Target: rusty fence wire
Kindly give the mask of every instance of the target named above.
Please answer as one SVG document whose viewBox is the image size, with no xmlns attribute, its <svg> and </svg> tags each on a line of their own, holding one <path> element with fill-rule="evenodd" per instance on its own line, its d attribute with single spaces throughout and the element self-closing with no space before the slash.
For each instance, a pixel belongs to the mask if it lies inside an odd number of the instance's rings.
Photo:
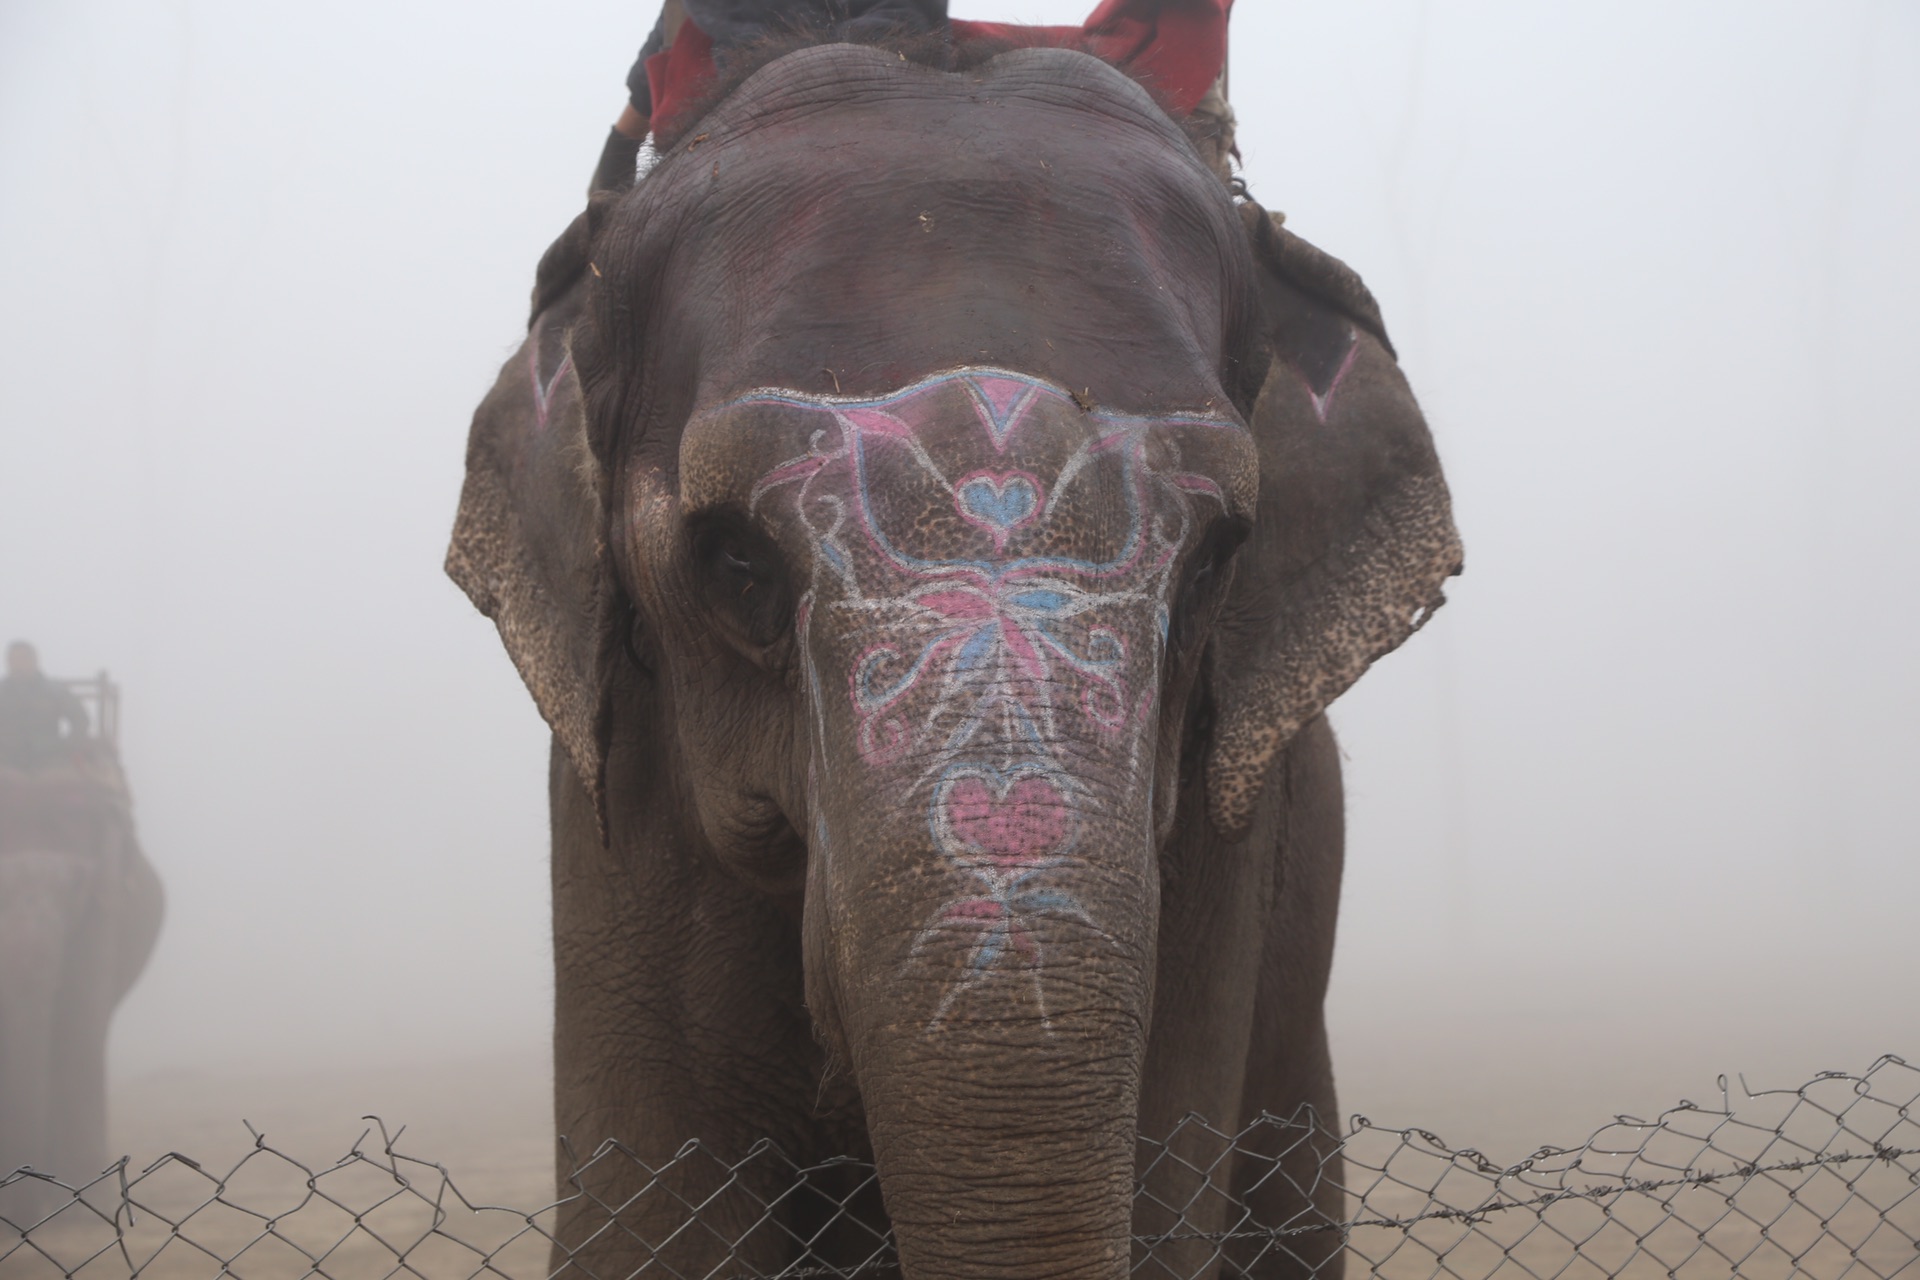
<svg viewBox="0 0 1920 1280">
<path fill-rule="evenodd" d="M 1505 1168 L 1423 1130 L 1378 1128 L 1359 1118 L 1337 1135 L 1305 1113 L 1224 1131 L 1191 1117 L 1164 1140 L 1141 1140 L 1132 1273 L 1155 1280 L 1244 1275 L 1492 1278 L 1920 1278 L 1920 1068 L 1887 1056 L 1860 1074 L 1826 1073 L 1797 1089 L 1722 1094 L 1717 1107 L 1683 1103 L 1650 1121 L 1621 1116 L 1575 1148 L 1546 1148 Z M 78 1187 L 26 1169 L 0 1179 L 0 1277 L 290 1278 L 411 1276 L 421 1280 L 626 1274 L 702 1280 L 898 1275 L 872 1166 L 844 1159 L 803 1165 L 766 1142 L 731 1160 L 692 1142 L 657 1166 L 612 1143 L 574 1163 L 568 1196 L 533 1211 L 470 1203 L 444 1167 L 403 1153 L 377 1122 L 343 1158 L 317 1169 L 272 1146 L 262 1134 L 232 1167 L 213 1170 L 175 1152 L 138 1169 L 123 1161 Z"/>
</svg>

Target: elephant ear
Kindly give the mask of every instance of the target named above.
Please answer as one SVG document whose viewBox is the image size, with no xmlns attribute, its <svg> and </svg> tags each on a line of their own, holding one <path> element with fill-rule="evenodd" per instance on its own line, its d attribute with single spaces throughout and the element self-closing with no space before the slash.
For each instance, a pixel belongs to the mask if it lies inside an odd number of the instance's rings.
<svg viewBox="0 0 1920 1280">
<path fill-rule="evenodd" d="M 601 809 L 612 674 L 620 653 L 622 607 L 607 543 L 607 479 L 588 441 L 584 402 L 570 347 L 571 329 L 586 311 L 588 225 L 585 213 L 550 249 L 541 264 L 529 333 L 473 416 L 466 459 L 466 476 L 446 562 L 447 573 L 481 612 L 494 621 L 511 659 L 595 804 Z"/>
<path fill-rule="evenodd" d="M 1254 531 L 1243 549 L 1215 639 L 1209 673 L 1216 715 L 1205 767 L 1209 819 L 1230 840 L 1246 836 L 1272 768 L 1293 734 L 1319 714 L 1376 660 L 1406 640 L 1443 603 L 1442 584 L 1462 568 L 1462 550 L 1433 441 L 1397 363 L 1374 301 L 1352 270 L 1281 228 L 1279 218 L 1249 202 L 1242 209 L 1253 248 L 1271 364 L 1249 421 L 1258 445 L 1261 475 Z"/>
</svg>

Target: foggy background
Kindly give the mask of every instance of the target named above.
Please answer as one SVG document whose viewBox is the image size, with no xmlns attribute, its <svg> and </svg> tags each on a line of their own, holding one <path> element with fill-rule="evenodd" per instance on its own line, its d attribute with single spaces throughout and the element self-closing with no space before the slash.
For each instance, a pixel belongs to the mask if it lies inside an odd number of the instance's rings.
<svg viewBox="0 0 1920 1280">
<path fill-rule="evenodd" d="M 1920 9 L 1909 2 L 1581 4 L 1243 1 L 1233 24 L 1232 93 L 1252 192 L 1370 282 L 1439 441 L 1469 557 L 1445 611 L 1334 708 L 1348 763 L 1351 850 L 1331 1011 L 1344 1107 L 1490 1147 L 1573 1140 L 1613 1113 L 1708 1097 L 1719 1070 L 1770 1086 L 1920 1048 L 1920 859 L 1911 812 L 1920 747 L 1916 364 L 1920 362 Z M 119 1142 L 166 1149 L 203 1124 L 321 1115 L 349 1137 L 362 1111 L 529 1132 L 541 1152 L 549 1008 L 544 729 L 488 625 L 440 573 L 471 410 L 521 336 L 534 261 L 576 211 L 655 1 L 508 3 L 3 0 L 0 43 L 0 634 L 34 639 L 54 675 L 110 670 L 124 684 L 124 752 L 144 842 L 170 893 L 166 930 L 113 1032 Z M 955 16 L 1077 23 L 1093 0 L 953 0 Z"/>
</svg>

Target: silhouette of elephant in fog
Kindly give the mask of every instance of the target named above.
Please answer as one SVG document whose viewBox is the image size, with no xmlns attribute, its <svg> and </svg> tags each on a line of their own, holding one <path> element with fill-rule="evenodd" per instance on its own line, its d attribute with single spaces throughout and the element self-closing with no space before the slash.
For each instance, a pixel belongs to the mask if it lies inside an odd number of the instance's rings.
<svg viewBox="0 0 1920 1280">
<path fill-rule="evenodd" d="M 0 1173 L 27 1165 L 70 1182 L 98 1173 L 107 1161 L 105 1058 L 108 1028 L 114 1010 L 141 973 L 155 945 L 164 912 L 163 887 L 136 840 L 125 782 L 107 747 L 92 742 L 34 771 L 0 768 Z"/>
</svg>

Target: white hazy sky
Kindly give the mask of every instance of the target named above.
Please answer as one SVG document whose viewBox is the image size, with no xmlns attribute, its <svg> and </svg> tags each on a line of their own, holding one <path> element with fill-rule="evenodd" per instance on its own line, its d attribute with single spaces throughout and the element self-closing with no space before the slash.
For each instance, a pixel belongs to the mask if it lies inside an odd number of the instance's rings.
<svg viewBox="0 0 1920 1280">
<path fill-rule="evenodd" d="M 1252 191 L 1374 286 L 1441 445 L 1469 555 L 1446 611 L 1335 708 L 1349 762 L 1351 853 L 1333 1010 L 1346 1078 L 1385 1097 L 1395 1068 L 1457 1073 L 1462 1098 L 1516 1077 L 1670 1071 L 1691 1087 L 1710 1069 L 1860 1067 L 1876 1051 L 1920 1052 L 1920 850 L 1912 814 L 1920 743 L 1915 482 L 1920 473 L 1920 11 L 1911 2 L 1244 0 L 1235 21 L 1232 84 Z M 116 1025 L 118 1070 L 306 1061 L 360 1066 L 540 1046 L 547 1032 L 544 732 L 490 628 L 440 574 L 470 410 L 519 336 L 534 260 L 576 210 L 650 2 L 10 0 L 0 4 L 0 587 L 0 632 L 34 638 L 60 674 L 110 668 L 125 685 L 125 747 L 145 842 L 172 900 L 158 955 Z M 1076 22 L 1091 0 L 954 0 L 957 16 Z"/>
</svg>

